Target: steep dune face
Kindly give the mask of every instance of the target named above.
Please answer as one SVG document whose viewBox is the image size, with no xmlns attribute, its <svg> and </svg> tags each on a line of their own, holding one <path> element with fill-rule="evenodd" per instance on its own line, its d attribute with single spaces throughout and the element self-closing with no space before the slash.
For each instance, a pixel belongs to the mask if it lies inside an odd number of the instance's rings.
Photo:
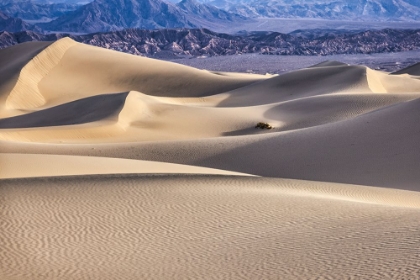
<svg viewBox="0 0 420 280">
<path fill-rule="evenodd" d="M 0 278 L 25 280 L 50 279 L 174 279 L 244 279 L 270 279 L 351 278 L 372 279 L 395 278 L 414 279 L 420 274 L 418 257 L 420 200 L 420 148 L 420 79 L 406 74 L 393 76 L 364 67 L 329 62 L 277 76 L 211 72 L 78 44 L 68 38 L 50 44 L 23 45 L 0 51 L 0 225 Z M 267 123 L 272 129 L 255 128 L 258 122 Z M 276 178 L 260 178 L 249 174 Z"/>
</svg>

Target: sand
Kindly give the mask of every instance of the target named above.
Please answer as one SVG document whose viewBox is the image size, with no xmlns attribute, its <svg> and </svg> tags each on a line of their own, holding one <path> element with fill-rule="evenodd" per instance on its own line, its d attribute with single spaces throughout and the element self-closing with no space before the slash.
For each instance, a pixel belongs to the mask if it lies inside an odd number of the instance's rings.
<svg viewBox="0 0 420 280">
<path fill-rule="evenodd" d="M 0 222 L 0 279 L 310 279 L 416 279 L 420 273 L 419 236 L 416 231 L 420 225 L 420 150 L 417 145 L 420 141 L 420 81 L 412 70 L 390 74 L 363 67 L 330 61 L 281 75 L 259 75 L 207 71 L 84 45 L 66 38 L 53 43 L 23 44 L 0 51 Z M 269 123 L 274 129 L 266 130 L 254 128 L 258 122 Z"/>
</svg>

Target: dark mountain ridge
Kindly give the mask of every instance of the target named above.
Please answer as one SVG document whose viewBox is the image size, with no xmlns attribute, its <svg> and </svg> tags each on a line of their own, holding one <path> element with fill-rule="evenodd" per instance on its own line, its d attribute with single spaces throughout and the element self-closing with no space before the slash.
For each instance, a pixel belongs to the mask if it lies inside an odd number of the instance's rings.
<svg viewBox="0 0 420 280">
<path fill-rule="evenodd" d="M 199 56 L 235 55 L 236 54 L 257 53 L 275 55 L 321 55 L 344 54 L 363 54 L 396 52 L 420 49 L 420 30 L 396 30 L 390 29 L 367 31 L 355 33 L 332 34 L 314 38 L 299 37 L 288 34 L 283 34 L 275 32 L 250 32 L 245 35 L 231 35 L 213 32 L 207 29 L 174 29 L 152 30 L 129 29 L 120 31 L 82 35 L 51 34 L 45 35 L 29 31 L 15 33 L 5 32 L 0 32 L 0 49 L 27 41 L 54 41 L 60 38 L 68 36 L 79 42 L 133 54 L 154 57 Z"/>
</svg>

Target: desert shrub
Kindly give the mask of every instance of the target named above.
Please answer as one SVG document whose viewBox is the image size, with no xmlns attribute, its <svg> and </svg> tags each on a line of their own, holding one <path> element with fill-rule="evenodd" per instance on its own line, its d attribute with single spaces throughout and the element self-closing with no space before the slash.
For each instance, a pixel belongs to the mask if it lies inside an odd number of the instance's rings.
<svg viewBox="0 0 420 280">
<path fill-rule="evenodd" d="M 272 129 L 273 127 L 267 123 L 259 122 L 255 127 L 255 128 L 266 129 Z"/>
</svg>

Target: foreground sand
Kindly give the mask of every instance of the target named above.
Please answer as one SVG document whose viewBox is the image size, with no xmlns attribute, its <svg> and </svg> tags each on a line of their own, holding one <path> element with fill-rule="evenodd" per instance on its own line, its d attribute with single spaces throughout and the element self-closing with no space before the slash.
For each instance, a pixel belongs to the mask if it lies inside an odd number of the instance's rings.
<svg viewBox="0 0 420 280">
<path fill-rule="evenodd" d="M 391 279 L 416 279 L 420 274 L 419 235 L 416 231 L 420 225 L 420 148 L 420 80 L 415 76 L 418 66 L 391 75 L 364 67 L 328 62 L 278 76 L 209 72 L 171 63 L 133 56 L 79 44 L 68 38 L 54 43 L 28 43 L 0 51 L 0 279 Z M 255 129 L 257 122 L 266 122 L 273 126 L 272 130 Z"/>
<path fill-rule="evenodd" d="M 376 190 L 365 187 L 276 179 L 182 175 L 162 176 L 102 176 L 4 180 L 1 188 L 2 202 L 0 207 L 3 228 L 0 240 L 2 250 L 1 279 L 349 279 L 416 279 L 419 272 L 419 234 L 420 194 L 398 191 Z"/>
</svg>

